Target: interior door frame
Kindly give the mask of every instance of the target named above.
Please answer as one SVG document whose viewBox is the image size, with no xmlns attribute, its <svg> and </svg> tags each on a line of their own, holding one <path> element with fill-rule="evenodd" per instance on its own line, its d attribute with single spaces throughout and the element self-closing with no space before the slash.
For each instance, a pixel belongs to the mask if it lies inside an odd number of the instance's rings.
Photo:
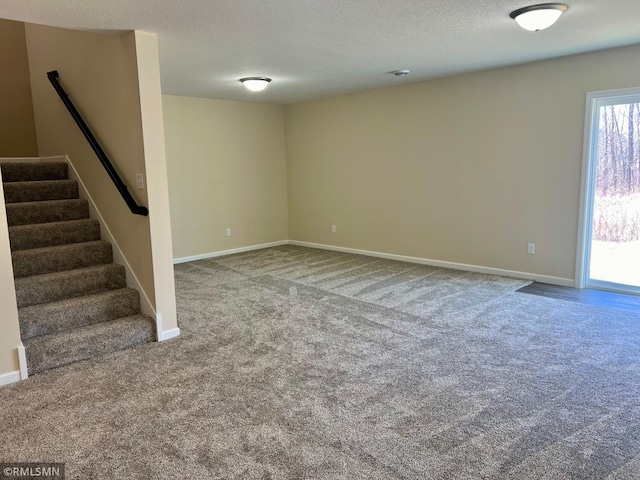
<svg viewBox="0 0 640 480">
<path fill-rule="evenodd" d="M 625 103 L 640 103 L 640 87 L 622 89 L 588 92 L 586 96 L 582 170 L 581 179 L 578 239 L 576 259 L 575 288 L 582 288 L 586 287 L 630 293 L 640 294 L 640 287 L 631 286 L 596 280 L 589 281 L 589 262 L 591 255 L 592 217 L 595 191 L 597 147 L 598 143 L 599 117 L 593 113 L 599 112 L 601 106 Z"/>
</svg>

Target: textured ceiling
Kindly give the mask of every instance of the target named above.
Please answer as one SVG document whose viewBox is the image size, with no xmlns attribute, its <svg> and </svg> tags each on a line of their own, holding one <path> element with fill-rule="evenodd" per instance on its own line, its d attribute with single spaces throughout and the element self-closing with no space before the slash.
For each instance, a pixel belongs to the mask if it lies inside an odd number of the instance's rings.
<svg viewBox="0 0 640 480">
<path fill-rule="evenodd" d="M 419 81 L 432 78 L 613 47 L 640 43 L 640 0 L 568 0 L 569 9 L 553 27 L 540 32 L 525 32 L 508 16 L 511 11 L 537 2 L 522 0 L 109 0 L 3 0 L 0 6 L 0 17 L 9 19 L 76 29 L 110 32 L 135 29 L 158 33 L 163 92 L 168 94 L 277 103 L 289 103 L 339 94 Z M 269 76 L 274 80 L 265 92 L 248 93 L 237 80 L 243 76 Z M 407 78 L 395 78 L 389 71 L 406 68 L 412 71 Z"/>
</svg>

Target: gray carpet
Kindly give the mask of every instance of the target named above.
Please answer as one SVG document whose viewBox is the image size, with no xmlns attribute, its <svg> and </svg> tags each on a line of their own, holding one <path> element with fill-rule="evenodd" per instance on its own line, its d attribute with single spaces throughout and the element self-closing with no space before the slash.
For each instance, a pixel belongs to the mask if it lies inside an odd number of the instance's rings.
<svg viewBox="0 0 640 480">
<path fill-rule="evenodd" d="M 139 294 L 136 290 L 126 288 L 126 273 L 124 268 L 113 264 L 112 247 L 110 243 L 100 240 L 100 224 L 90 217 L 87 201 L 79 198 L 78 183 L 68 179 L 68 165 L 62 162 L 37 162 L 33 163 L 0 163 L 6 207 L 21 334 L 30 375 L 79 361 L 150 342 L 155 339 L 155 321 L 141 314 Z"/>
<path fill-rule="evenodd" d="M 175 266 L 181 337 L 161 344 L 150 344 L 52 370 L 24 382 L 0 389 L 0 461 L 57 461 L 67 463 L 67 478 L 82 479 L 610 479 L 640 479 L 640 314 L 603 309 L 513 292 L 527 282 L 289 246 Z"/>
</svg>

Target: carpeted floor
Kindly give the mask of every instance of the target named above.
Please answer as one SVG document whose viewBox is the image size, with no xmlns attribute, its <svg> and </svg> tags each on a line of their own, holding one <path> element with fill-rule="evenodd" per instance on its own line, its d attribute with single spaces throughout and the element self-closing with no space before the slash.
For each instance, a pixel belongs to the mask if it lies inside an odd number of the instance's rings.
<svg viewBox="0 0 640 480">
<path fill-rule="evenodd" d="M 68 479 L 95 479 L 635 479 L 640 478 L 640 313 L 615 311 L 513 292 L 527 282 L 299 247 L 287 246 L 175 266 L 181 337 L 165 343 L 147 345 L 47 372 L 0 390 L 0 461 L 66 461 Z"/>
</svg>

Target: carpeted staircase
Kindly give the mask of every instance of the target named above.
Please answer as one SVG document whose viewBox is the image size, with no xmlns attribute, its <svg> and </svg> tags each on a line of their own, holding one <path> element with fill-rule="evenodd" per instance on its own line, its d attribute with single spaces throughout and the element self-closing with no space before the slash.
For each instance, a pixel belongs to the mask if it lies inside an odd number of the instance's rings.
<svg viewBox="0 0 640 480">
<path fill-rule="evenodd" d="M 0 163 L 2 173 L 22 340 L 25 347 L 29 375 L 49 369 L 153 341 L 155 337 L 155 326 L 152 319 L 140 313 L 140 300 L 138 291 L 126 287 L 125 267 L 113 263 L 111 243 L 100 240 L 100 227 L 98 221 L 90 219 L 87 201 L 79 198 L 77 181 L 69 180 L 67 163 L 48 163 Z"/>
</svg>

